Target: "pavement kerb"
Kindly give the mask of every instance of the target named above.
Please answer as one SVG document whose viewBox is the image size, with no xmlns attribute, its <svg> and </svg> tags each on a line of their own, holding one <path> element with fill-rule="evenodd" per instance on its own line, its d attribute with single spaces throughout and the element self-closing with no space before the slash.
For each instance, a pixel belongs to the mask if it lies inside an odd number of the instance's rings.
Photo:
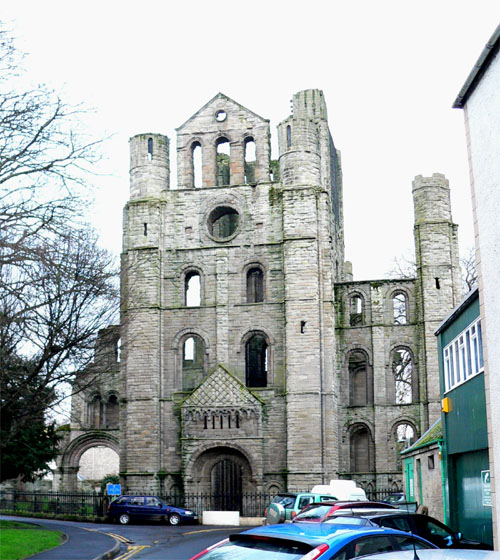
<svg viewBox="0 0 500 560">
<path fill-rule="evenodd" d="M 114 546 L 109 550 L 106 552 L 99 555 L 93 559 L 91 560 L 107 560 L 112 558 L 118 554 L 121 546 L 119 541 L 113 537 L 111 537 L 115 542 Z"/>
</svg>

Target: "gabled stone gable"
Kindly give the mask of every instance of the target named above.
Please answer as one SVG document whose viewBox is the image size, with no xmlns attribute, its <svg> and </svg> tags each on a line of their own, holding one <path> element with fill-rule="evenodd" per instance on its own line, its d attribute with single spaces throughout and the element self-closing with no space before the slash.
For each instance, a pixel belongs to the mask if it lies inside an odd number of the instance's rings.
<svg viewBox="0 0 500 560">
<path fill-rule="evenodd" d="M 193 123 L 198 127 L 200 122 L 204 122 L 207 114 L 211 115 L 218 110 L 225 110 L 238 115 L 238 120 L 245 119 L 256 124 L 260 122 L 264 124 L 269 123 L 269 120 L 264 118 L 240 104 L 224 94 L 219 92 L 202 107 L 181 125 L 175 130 L 179 133 L 186 133 L 189 129 L 189 125 Z M 232 118 L 229 114 L 228 118 Z"/>
<path fill-rule="evenodd" d="M 214 442 L 231 441 L 249 437 L 258 438 L 262 437 L 262 411 L 263 403 L 222 365 L 218 365 L 215 369 L 194 392 L 181 403 L 182 415 L 182 426 L 181 430 L 184 450 L 191 448 L 189 442 L 195 441 L 195 448 L 200 440 L 206 440 Z"/>
<path fill-rule="evenodd" d="M 195 408 L 207 408 L 212 409 L 221 408 L 226 409 L 231 408 L 260 410 L 262 406 L 261 401 L 254 395 L 236 378 L 223 366 L 219 364 L 215 369 L 191 395 L 184 400 L 181 406 L 183 410 Z"/>
</svg>

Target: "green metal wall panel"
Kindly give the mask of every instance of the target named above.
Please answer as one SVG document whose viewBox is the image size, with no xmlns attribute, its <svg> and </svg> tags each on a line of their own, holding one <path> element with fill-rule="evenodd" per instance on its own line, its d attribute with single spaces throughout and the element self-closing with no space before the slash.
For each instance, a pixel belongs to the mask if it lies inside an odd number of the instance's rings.
<svg viewBox="0 0 500 560">
<path fill-rule="evenodd" d="M 448 344 L 457 336 L 480 315 L 479 302 L 478 296 L 471 300 L 469 305 L 456 317 L 454 321 L 449 324 L 438 336 L 440 340 L 442 347 L 444 347 Z"/>
<path fill-rule="evenodd" d="M 451 454 L 468 452 L 488 447 L 484 378 L 484 374 L 478 374 L 461 385 L 450 391 L 445 395 L 451 399 L 451 411 L 443 415 L 444 421 L 443 425 L 446 442 L 447 452 Z"/>
<path fill-rule="evenodd" d="M 452 514 L 452 526 L 466 537 L 490 544 L 493 543 L 491 506 L 483 505 L 484 496 L 481 472 L 489 470 L 488 450 L 484 450 L 449 456 L 452 479 L 452 486 L 453 490 L 450 495 L 450 507 Z"/>
<path fill-rule="evenodd" d="M 444 392 L 444 382 L 443 377 L 444 373 L 443 352 L 443 348 L 447 345 L 473 322 L 480 314 L 478 291 L 476 293 L 456 317 L 437 336 L 438 348 L 438 361 L 440 382 L 441 394 Z"/>
</svg>

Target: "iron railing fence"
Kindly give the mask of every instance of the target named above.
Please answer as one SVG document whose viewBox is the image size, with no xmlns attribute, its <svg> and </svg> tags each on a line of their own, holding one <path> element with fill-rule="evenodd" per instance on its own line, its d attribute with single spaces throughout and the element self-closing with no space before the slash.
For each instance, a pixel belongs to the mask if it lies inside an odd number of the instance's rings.
<svg viewBox="0 0 500 560">
<path fill-rule="evenodd" d="M 364 489 L 367 496 L 368 500 L 373 501 L 383 501 L 391 494 L 402 492 L 403 491 L 393 486 L 389 489 L 375 489 L 377 490 L 369 489 Z"/>
<path fill-rule="evenodd" d="M 90 517 L 96 517 L 105 515 L 104 495 L 97 492 L 30 492 L 14 490 L 0 490 L 0 510 L 7 510 L 17 512 L 65 514 L 80 515 Z"/>
<path fill-rule="evenodd" d="M 100 517 L 106 514 L 106 507 L 112 497 L 98 492 L 29 492 L 14 490 L 0 490 L 0 510 L 20 512 L 66 514 L 81 515 L 89 517 Z M 266 492 L 234 493 L 191 493 L 155 494 L 169 504 L 193 510 L 199 515 L 206 511 L 239 511 L 242 517 L 255 517 L 264 516 L 266 508 L 277 494 Z M 384 500 L 389 494 L 400 491 L 392 487 L 387 489 L 367 490 L 367 499 L 375 501 Z M 142 492 L 136 490 L 133 495 L 151 495 L 151 490 Z"/>
<path fill-rule="evenodd" d="M 259 492 L 245 493 L 219 493 L 191 493 L 159 496 L 168 503 L 193 510 L 199 515 L 206 511 L 239 511 L 241 516 L 246 517 L 256 517 L 263 516 L 266 508 L 271 502 L 275 495 L 274 493 Z"/>
</svg>

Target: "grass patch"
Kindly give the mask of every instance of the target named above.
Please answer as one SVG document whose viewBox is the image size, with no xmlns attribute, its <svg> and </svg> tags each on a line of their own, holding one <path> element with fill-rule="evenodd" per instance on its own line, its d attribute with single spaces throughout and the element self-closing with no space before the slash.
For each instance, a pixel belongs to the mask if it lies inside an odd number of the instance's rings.
<svg viewBox="0 0 500 560">
<path fill-rule="evenodd" d="M 0 520 L 0 558 L 3 560 L 20 560 L 27 557 L 60 545 L 63 539 L 63 534 L 57 531 L 46 530 L 29 524 L 14 521 Z"/>
<path fill-rule="evenodd" d="M 4 520 L 0 520 L 0 529 L 33 529 L 35 525 L 31 523 L 29 524 L 17 521 Z"/>
</svg>

